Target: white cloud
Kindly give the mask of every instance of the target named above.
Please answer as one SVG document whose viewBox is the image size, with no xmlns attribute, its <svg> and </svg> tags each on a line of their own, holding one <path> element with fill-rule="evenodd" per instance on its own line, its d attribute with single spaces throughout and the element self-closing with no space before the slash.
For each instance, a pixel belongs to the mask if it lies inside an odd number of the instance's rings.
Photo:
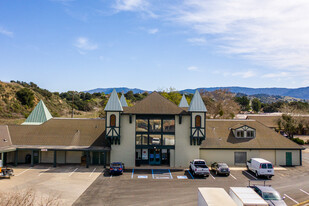
<svg viewBox="0 0 309 206">
<path fill-rule="evenodd" d="M 14 35 L 14 33 L 2 27 L 0 27 L 0 34 L 1 34 L 5 35 L 9 37 L 13 37 Z"/>
<path fill-rule="evenodd" d="M 257 74 L 253 71 L 249 70 L 250 71 L 241 72 L 231 73 L 231 76 L 237 76 L 243 78 L 249 78 L 257 76 L 255 75 Z"/>
<path fill-rule="evenodd" d="M 149 29 L 148 32 L 150 34 L 155 34 L 160 30 L 156 28 L 152 29 Z"/>
<path fill-rule="evenodd" d="M 74 46 L 78 48 L 78 49 L 85 50 L 96 50 L 98 47 L 98 45 L 89 41 L 88 38 L 82 37 L 78 37 L 80 38 L 77 38 L 74 44 Z M 81 51 L 82 55 L 83 54 L 85 53 Z"/>
<path fill-rule="evenodd" d="M 190 38 L 188 39 L 187 40 L 187 41 L 193 44 L 198 45 L 202 45 L 206 44 L 206 39 L 204 38 Z"/>
<path fill-rule="evenodd" d="M 275 73 L 271 73 L 265 74 L 261 77 L 268 78 L 273 78 L 284 77 L 291 76 L 291 74 L 287 72 L 279 72 Z"/>
<path fill-rule="evenodd" d="M 198 67 L 194 66 L 189 66 L 187 69 L 187 70 L 192 71 L 199 71 Z"/>
<path fill-rule="evenodd" d="M 148 2 L 144 0 L 116 0 L 115 5 L 114 3 L 114 8 L 119 11 L 134 11 L 145 10 L 148 6 Z"/>
</svg>

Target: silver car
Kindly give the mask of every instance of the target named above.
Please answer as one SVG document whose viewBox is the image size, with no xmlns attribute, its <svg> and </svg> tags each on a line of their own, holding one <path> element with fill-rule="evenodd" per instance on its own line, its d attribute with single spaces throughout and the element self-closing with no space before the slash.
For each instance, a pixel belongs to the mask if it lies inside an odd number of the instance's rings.
<svg viewBox="0 0 309 206">
<path fill-rule="evenodd" d="M 249 186 L 253 189 L 271 206 L 287 206 L 283 199 L 277 191 L 273 188 L 269 186 L 263 186 L 255 185 L 253 186 Z"/>
</svg>

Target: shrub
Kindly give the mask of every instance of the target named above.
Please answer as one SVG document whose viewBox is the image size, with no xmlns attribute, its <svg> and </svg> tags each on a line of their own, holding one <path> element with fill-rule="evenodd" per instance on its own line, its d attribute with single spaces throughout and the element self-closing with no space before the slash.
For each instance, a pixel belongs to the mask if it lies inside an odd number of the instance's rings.
<svg viewBox="0 0 309 206">
<path fill-rule="evenodd" d="M 23 88 L 16 92 L 17 99 L 24 105 L 27 105 L 29 107 L 33 107 L 34 101 L 34 94 L 31 90 L 27 88 Z"/>
<path fill-rule="evenodd" d="M 304 145 L 305 142 L 303 142 L 305 141 L 299 138 L 293 138 L 292 140 L 298 144 L 303 145 Z"/>
</svg>

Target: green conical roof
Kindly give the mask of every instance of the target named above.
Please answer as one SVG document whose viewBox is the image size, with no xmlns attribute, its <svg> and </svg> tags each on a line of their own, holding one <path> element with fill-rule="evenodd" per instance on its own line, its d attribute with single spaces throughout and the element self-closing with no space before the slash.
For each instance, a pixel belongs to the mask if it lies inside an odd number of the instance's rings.
<svg viewBox="0 0 309 206">
<path fill-rule="evenodd" d="M 39 125 L 47 121 L 52 118 L 52 116 L 42 100 L 39 101 L 41 102 L 39 102 L 31 113 L 23 124 L 24 125 Z"/>
</svg>

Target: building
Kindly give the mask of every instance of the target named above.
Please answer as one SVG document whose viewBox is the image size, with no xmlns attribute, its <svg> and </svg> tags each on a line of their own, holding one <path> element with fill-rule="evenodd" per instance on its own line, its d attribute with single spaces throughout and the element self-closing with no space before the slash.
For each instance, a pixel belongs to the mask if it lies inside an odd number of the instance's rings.
<svg viewBox="0 0 309 206">
<path fill-rule="evenodd" d="M 206 160 L 208 164 L 215 162 L 225 162 L 231 165 L 244 165 L 246 161 L 252 157 L 259 157 L 267 159 L 276 165 L 302 165 L 302 147 L 255 120 L 220 120 L 206 119 L 207 110 L 198 91 L 196 91 L 190 104 L 188 104 L 184 95 L 178 106 L 165 98 L 155 91 L 131 107 L 127 105 L 124 95 L 119 99 L 115 89 L 111 94 L 105 109 L 107 119 L 72 119 L 52 118 L 43 102 L 39 103 L 27 120 L 25 124 L 12 126 L 0 126 L 0 153 L 5 162 L 11 162 L 15 164 L 26 163 L 33 165 L 38 163 L 67 164 L 71 163 L 98 164 L 106 165 L 110 162 L 119 161 L 124 162 L 127 168 L 142 165 L 164 165 L 168 167 L 186 168 L 189 162 L 196 158 L 201 158 Z"/>
</svg>

